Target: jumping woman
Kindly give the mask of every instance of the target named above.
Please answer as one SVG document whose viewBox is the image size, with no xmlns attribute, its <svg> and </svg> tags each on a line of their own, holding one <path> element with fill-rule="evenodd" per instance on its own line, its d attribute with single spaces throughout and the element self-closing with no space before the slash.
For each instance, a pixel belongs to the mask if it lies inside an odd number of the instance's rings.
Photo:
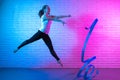
<svg viewBox="0 0 120 80">
<path fill-rule="evenodd" d="M 38 31 L 38 32 L 35 33 L 31 38 L 26 40 L 20 44 L 17 48 L 17 49 L 14 50 L 14 53 L 16 53 L 19 49 L 28 44 L 40 39 L 44 39 L 43 40 L 49 49 L 52 55 L 57 61 L 61 66 L 63 66 L 61 62 L 59 57 L 57 55 L 54 49 L 50 38 L 48 34 L 50 29 L 51 23 L 51 21 L 54 21 L 61 22 L 64 26 L 65 22 L 59 19 L 62 19 L 60 18 L 71 17 L 70 15 L 64 16 L 54 16 L 50 15 L 50 7 L 48 5 L 44 5 L 40 11 L 39 12 L 40 19 L 41 21 L 41 25 Z"/>
</svg>

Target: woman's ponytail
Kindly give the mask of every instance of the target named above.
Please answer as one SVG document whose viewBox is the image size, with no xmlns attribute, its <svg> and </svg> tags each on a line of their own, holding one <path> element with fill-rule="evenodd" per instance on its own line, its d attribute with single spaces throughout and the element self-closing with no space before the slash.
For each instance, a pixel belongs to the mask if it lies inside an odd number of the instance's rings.
<svg viewBox="0 0 120 80">
<path fill-rule="evenodd" d="M 44 9 L 49 5 L 44 5 L 41 10 L 40 10 L 38 14 L 40 18 L 41 18 L 41 17 L 44 13 Z"/>
<path fill-rule="evenodd" d="M 44 13 L 44 11 L 42 10 L 40 10 L 38 16 L 39 14 L 40 19 L 41 17 Z"/>
</svg>

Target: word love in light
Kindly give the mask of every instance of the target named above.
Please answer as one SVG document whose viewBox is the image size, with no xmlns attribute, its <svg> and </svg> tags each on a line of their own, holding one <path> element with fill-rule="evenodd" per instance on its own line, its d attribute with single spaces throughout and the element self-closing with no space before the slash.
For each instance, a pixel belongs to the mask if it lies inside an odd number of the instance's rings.
<svg viewBox="0 0 120 80">
<path fill-rule="evenodd" d="M 88 33 L 85 41 L 82 49 L 82 53 L 81 60 L 84 64 L 80 69 L 78 73 L 77 72 L 77 77 L 74 79 L 77 80 L 81 78 L 83 78 L 85 80 L 92 80 L 99 72 L 100 71 L 96 70 L 94 65 L 90 64 L 89 63 L 96 59 L 96 56 L 94 56 L 86 60 L 84 60 L 84 55 L 87 44 L 90 36 L 95 26 L 98 21 L 98 19 L 95 19 L 91 26 L 90 25 L 89 32 Z M 96 71 L 96 72 L 93 76 L 94 71 Z"/>
</svg>

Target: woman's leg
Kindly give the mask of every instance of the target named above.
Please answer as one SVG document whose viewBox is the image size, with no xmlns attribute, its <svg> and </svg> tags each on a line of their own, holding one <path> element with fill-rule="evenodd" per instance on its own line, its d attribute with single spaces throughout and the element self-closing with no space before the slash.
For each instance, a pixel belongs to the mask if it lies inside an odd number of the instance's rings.
<svg viewBox="0 0 120 80">
<path fill-rule="evenodd" d="M 46 34 L 45 33 L 43 37 L 42 37 L 44 41 L 48 47 L 52 55 L 63 68 L 63 65 L 60 60 L 55 51 L 54 50 L 50 37 Z"/>
<path fill-rule="evenodd" d="M 14 53 L 18 51 L 18 50 L 24 46 L 37 40 L 41 38 L 41 34 L 40 36 L 41 33 L 39 31 L 33 35 L 30 39 L 26 40 L 20 44 L 14 52 Z"/>
<path fill-rule="evenodd" d="M 46 44 L 48 47 L 53 57 L 58 61 L 61 60 L 59 58 L 54 50 L 50 37 L 46 34 L 45 33 L 43 39 Z"/>
</svg>

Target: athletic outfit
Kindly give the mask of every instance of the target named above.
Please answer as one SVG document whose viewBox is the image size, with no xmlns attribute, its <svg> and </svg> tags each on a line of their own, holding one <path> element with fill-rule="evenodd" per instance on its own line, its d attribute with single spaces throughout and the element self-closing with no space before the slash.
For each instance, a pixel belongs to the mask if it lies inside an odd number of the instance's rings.
<svg viewBox="0 0 120 80">
<path fill-rule="evenodd" d="M 26 40 L 19 46 L 18 45 L 18 49 L 19 49 L 24 46 L 28 44 L 33 42 L 42 38 L 45 43 L 48 47 L 53 57 L 58 61 L 60 60 L 55 51 L 54 50 L 51 40 L 48 34 L 50 30 L 51 20 L 46 19 L 46 17 L 47 16 L 43 15 L 41 17 L 41 26 L 38 31 L 38 32 L 35 33 L 30 39 Z"/>
</svg>

